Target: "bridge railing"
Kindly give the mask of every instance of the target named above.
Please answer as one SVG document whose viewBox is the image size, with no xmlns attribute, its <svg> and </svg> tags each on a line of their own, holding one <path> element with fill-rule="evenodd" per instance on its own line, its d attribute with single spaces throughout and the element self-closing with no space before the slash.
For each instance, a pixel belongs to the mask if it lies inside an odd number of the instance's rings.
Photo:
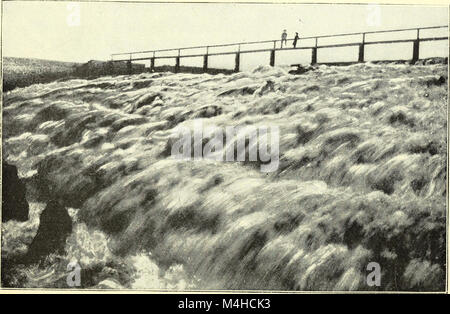
<svg viewBox="0 0 450 314">
<path fill-rule="evenodd" d="M 448 40 L 448 36 L 426 37 L 421 37 L 421 31 L 426 30 L 448 29 L 448 25 L 443 26 L 436 26 L 413 28 L 409 28 L 362 32 L 347 33 L 302 37 L 299 39 L 297 47 L 281 47 L 281 40 L 277 39 L 261 41 L 239 42 L 235 43 L 201 46 L 197 46 L 141 51 L 136 51 L 120 53 L 115 53 L 111 55 L 111 62 L 119 62 L 128 61 L 130 70 L 132 61 L 139 61 L 150 60 L 150 66 L 153 71 L 155 67 L 155 60 L 162 59 L 175 59 L 175 71 L 180 70 L 180 59 L 185 58 L 203 57 L 203 69 L 206 73 L 208 69 L 208 59 L 210 56 L 231 55 L 235 55 L 235 65 L 234 69 L 237 73 L 240 69 L 240 54 L 249 53 L 270 52 L 270 56 L 269 65 L 275 66 L 276 51 L 284 50 L 311 50 L 311 64 L 317 64 L 317 50 L 324 48 L 350 47 L 355 46 L 359 47 L 358 58 L 358 62 L 365 62 L 365 46 L 370 45 L 392 44 L 399 43 L 413 43 L 413 50 L 411 62 L 415 62 L 419 60 L 419 52 L 420 42 L 431 41 Z M 370 40 L 369 35 L 376 34 L 401 33 L 402 32 L 415 32 L 414 38 L 382 40 Z M 359 36 L 360 40 L 341 43 L 324 44 L 320 43 L 325 39 L 344 37 L 351 37 Z M 249 47 L 262 44 L 268 46 L 261 48 Z M 309 39 L 312 43 L 305 45 L 300 44 Z M 286 40 L 291 43 L 294 38 L 290 38 Z M 214 51 L 218 48 L 222 48 L 221 51 Z"/>
</svg>

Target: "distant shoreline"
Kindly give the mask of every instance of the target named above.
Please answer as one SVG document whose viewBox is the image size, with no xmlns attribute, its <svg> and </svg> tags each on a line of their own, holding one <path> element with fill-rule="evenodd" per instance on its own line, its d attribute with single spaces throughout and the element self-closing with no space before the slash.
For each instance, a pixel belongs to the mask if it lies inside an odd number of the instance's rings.
<svg viewBox="0 0 450 314">
<path fill-rule="evenodd" d="M 42 83 L 49 83 L 56 80 L 70 76 L 73 72 L 75 68 L 80 63 L 53 61 L 49 60 L 25 58 L 4 57 L 2 61 L 3 79 L 3 93 L 18 87 L 25 87 L 33 84 Z"/>
<path fill-rule="evenodd" d="M 103 76 L 114 75 L 125 75 L 151 72 L 149 68 L 137 63 L 132 64 L 132 71 L 130 74 L 124 63 L 118 68 L 115 63 L 115 69 L 111 70 L 110 63 L 106 61 L 90 61 L 86 63 L 65 62 L 40 59 L 35 59 L 8 57 L 4 57 L 2 66 L 3 68 L 3 84 L 2 88 L 3 92 L 7 92 L 17 88 L 21 88 L 36 84 L 43 84 L 52 82 L 77 78 L 92 79 Z M 200 74 L 207 73 L 212 75 L 221 74 L 229 75 L 236 72 L 230 69 L 209 68 L 205 73 L 201 67 L 181 66 L 176 72 L 174 66 L 166 66 L 155 67 L 154 72 L 161 72 L 185 73 Z M 441 64 L 448 64 L 448 57 L 435 57 L 418 60 L 416 65 Z M 410 60 L 383 60 L 379 61 L 368 61 L 368 63 L 381 64 L 410 64 Z M 341 66 L 346 66 L 358 63 L 356 62 L 334 62 L 332 63 L 319 63 L 316 65 Z M 292 64 L 291 67 L 298 66 L 304 66 L 304 64 Z"/>
</svg>

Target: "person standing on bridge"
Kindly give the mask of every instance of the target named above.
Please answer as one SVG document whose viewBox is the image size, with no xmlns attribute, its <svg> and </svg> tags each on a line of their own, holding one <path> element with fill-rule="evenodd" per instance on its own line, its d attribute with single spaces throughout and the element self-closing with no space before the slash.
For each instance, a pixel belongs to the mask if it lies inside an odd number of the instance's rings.
<svg viewBox="0 0 450 314">
<path fill-rule="evenodd" d="M 286 46 L 287 44 L 287 31 L 285 30 L 283 30 L 283 32 L 281 36 L 281 48 L 283 48 L 283 42 Z"/>
<path fill-rule="evenodd" d="M 295 34 L 295 36 L 293 42 L 293 47 L 296 48 L 297 42 L 299 38 L 298 33 L 297 31 Z"/>
</svg>

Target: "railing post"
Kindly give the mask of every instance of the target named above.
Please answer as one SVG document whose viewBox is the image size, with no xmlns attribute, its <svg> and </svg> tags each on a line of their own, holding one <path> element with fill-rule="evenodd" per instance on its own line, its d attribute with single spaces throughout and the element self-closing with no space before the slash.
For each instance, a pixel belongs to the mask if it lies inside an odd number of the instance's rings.
<svg viewBox="0 0 450 314">
<path fill-rule="evenodd" d="M 359 46 L 359 50 L 358 61 L 359 63 L 363 63 L 364 61 L 365 44 L 365 33 L 363 33 L 362 36 L 362 42 Z"/>
<path fill-rule="evenodd" d="M 236 53 L 235 62 L 235 67 L 234 71 L 237 72 L 241 71 L 240 70 L 240 52 L 238 52 Z"/>
<path fill-rule="evenodd" d="M 208 70 L 208 58 L 209 50 L 209 46 L 207 46 L 206 49 L 206 53 L 203 57 L 203 71 L 205 74 Z"/>
<path fill-rule="evenodd" d="M 315 38 L 315 47 L 312 48 L 311 63 L 312 64 L 317 64 L 317 52 L 318 40 L 319 39 Z"/>
<path fill-rule="evenodd" d="M 317 47 L 315 47 L 313 48 L 312 49 L 311 64 L 317 64 Z"/>
<path fill-rule="evenodd" d="M 180 54 L 180 49 L 178 49 L 178 54 L 176 58 L 175 71 L 175 73 L 178 73 L 180 69 L 180 58 L 181 52 Z"/>
<path fill-rule="evenodd" d="M 203 72 L 207 72 L 208 70 L 208 54 L 206 54 L 205 56 L 204 54 L 203 65 Z"/>
<path fill-rule="evenodd" d="M 274 67 L 275 65 L 275 49 L 273 49 L 272 51 L 271 49 L 270 60 L 270 66 Z"/>
<path fill-rule="evenodd" d="M 413 54 L 411 62 L 412 64 L 416 63 L 419 59 L 419 51 L 420 35 L 419 33 L 420 29 L 417 29 L 417 37 L 415 41 L 414 39 L 413 46 Z"/>
<path fill-rule="evenodd" d="M 177 56 L 176 58 L 175 73 L 178 73 L 180 69 L 180 56 Z"/>
<path fill-rule="evenodd" d="M 155 69 L 155 59 L 153 56 L 150 60 L 150 70 L 153 72 Z"/>
</svg>

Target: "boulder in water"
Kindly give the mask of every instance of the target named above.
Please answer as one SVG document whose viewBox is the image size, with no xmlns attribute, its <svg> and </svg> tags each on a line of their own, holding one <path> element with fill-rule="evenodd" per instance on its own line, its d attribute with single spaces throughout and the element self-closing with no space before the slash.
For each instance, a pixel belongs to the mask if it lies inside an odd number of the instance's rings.
<svg viewBox="0 0 450 314">
<path fill-rule="evenodd" d="M 26 199 L 26 186 L 18 176 L 17 166 L 10 165 L 3 161 L 2 164 L 2 222 L 6 222 L 10 220 L 27 221 L 29 214 L 29 205 Z"/>
<path fill-rule="evenodd" d="M 32 263 L 40 261 L 52 253 L 63 253 L 67 237 L 72 233 L 72 220 L 64 206 L 55 200 L 51 200 L 43 211 L 40 216 L 40 224 L 36 235 L 29 247 L 26 259 L 26 261 Z"/>
<path fill-rule="evenodd" d="M 314 71 L 316 69 L 312 66 L 309 66 L 305 67 L 301 65 L 296 65 L 297 67 L 297 69 L 293 70 L 291 70 L 287 73 L 295 75 L 303 74 L 310 71 Z"/>
</svg>

